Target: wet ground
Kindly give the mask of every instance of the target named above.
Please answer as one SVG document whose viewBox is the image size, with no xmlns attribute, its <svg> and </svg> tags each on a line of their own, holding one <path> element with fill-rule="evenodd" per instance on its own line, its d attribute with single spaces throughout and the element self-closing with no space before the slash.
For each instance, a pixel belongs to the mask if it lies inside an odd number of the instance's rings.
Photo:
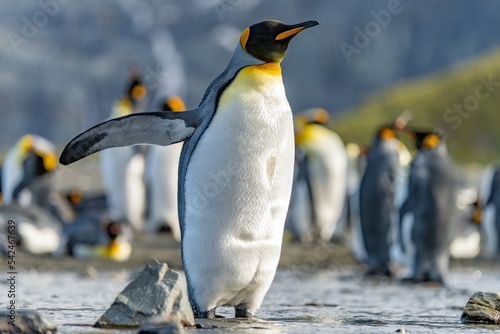
<svg viewBox="0 0 500 334">
<path fill-rule="evenodd" d="M 332 244 L 305 247 L 293 244 L 286 244 L 283 250 L 282 263 L 275 280 L 255 320 L 246 321 L 225 319 L 197 322 L 203 325 L 204 329 L 189 329 L 188 332 L 213 333 L 241 332 L 248 333 L 393 333 L 403 328 L 408 333 L 453 333 L 457 332 L 478 333 L 489 332 L 493 327 L 473 327 L 460 324 L 459 319 L 463 308 L 469 297 L 476 291 L 497 291 L 500 277 L 500 265 L 475 261 L 454 262 L 447 288 L 430 284 L 414 285 L 386 279 L 368 279 L 362 275 L 364 268 L 353 261 L 345 247 Z M 124 331 L 95 329 L 91 327 L 111 304 L 119 293 L 151 257 L 169 263 L 171 267 L 180 268 L 179 246 L 168 236 L 137 236 L 134 243 L 134 251 L 131 261 L 123 264 L 104 261 L 76 260 L 68 258 L 58 259 L 20 254 L 18 259 L 17 292 L 16 307 L 34 309 L 56 322 L 59 329 L 57 333 L 136 333 L 136 330 Z M 232 317 L 232 309 L 220 309 L 218 314 Z M 7 291 L 5 280 L 0 280 L 0 291 Z M 6 293 L 1 293 L 1 305 L 7 298 Z M 1 266 L 6 268 L 6 263 L 2 261 Z"/>
<path fill-rule="evenodd" d="M 197 320 L 205 328 L 199 329 L 188 329 L 188 332 L 209 333 L 385 333 L 405 332 L 410 333 L 489 333 L 494 327 L 463 326 L 459 320 L 463 308 L 470 296 L 477 291 L 500 291 L 500 264 L 473 260 L 453 261 L 447 288 L 429 284 L 415 285 L 402 283 L 397 280 L 379 279 L 369 279 L 363 276 L 364 268 L 353 260 L 348 249 L 341 245 L 329 243 L 305 246 L 285 242 L 283 249 L 278 273 L 255 319 L 247 321 L 228 319 L 207 321 Z M 167 235 L 135 235 L 131 259 L 124 264 L 105 260 L 77 260 L 69 257 L 61 258 L 28 255 L 20 250 L 16 253 L 16 307 L 33 309 L 48 317 L 58 325 L 58 333 L 136 333 L 137 330 L 124 331 L 96 329 L 93 325 L 112 303 L 118 294 L 145 265 L 152 258 L 168 263 L 171 268 L 182 270 L 179 244 Z M 71 167 L 57 177 L 69 189 L 76 187 L 94 192 L 99 182 L 95 164 L 90 163 L 77 167 L 79 177 L 74 177 Z M 6 259 L 0 259 L 0 308 L 8 303 L 6 277 L 7 269 Z M 231 309 L 220 309 L 218 315 L 232 316 Z"/>
</svg>

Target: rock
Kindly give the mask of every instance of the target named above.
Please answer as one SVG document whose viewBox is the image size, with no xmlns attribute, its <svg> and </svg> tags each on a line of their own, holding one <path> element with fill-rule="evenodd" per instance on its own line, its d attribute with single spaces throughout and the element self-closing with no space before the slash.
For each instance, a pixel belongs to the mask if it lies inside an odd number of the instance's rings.
<svg viewBox="0 0 500 334">
<path fill-rule="evenodd" d="M 500 324 L 500 294 L 491 292 L 475 292 L 470 298 L 465 307 L 461 316 L 461 322 L 465 324 L 473 323 L 488 324 Z"/>
<path fill-rule="evenodd" d="M 15 315 L 11 315 L 10 311 L 2 311 L 0 313 L 0 333 L 5 334 L 30 334 L 35 333 L 46 334 L 55 333 L 57 329 L 56 324 L 33 310 L 16 310 Z"/>
<path fill-rule="evenodd" d="M 185 325 L 194 325 L 194 316 L 188 300 L 185 281 L 179 273 L 168 268 L 167 264 L 159 263 L 155 260 L 151 260 L 146 267 L 118 296 L 112 305 L 101 317 L 93 327 L 117 328 L 122 327 L 139 327 L 148 321 L 154 318 L 158 321 L 160 319 L 166 322 L 176 322 Z"/>
</svg>

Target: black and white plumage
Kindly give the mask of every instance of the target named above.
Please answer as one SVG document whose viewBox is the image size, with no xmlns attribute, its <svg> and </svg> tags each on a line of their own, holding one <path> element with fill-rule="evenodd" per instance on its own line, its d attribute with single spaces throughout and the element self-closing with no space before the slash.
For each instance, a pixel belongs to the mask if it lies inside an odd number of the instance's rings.
<svg viewBox="0 0 500 334">
<path fill-rule="evenodd" d="M 293 125 L 292 115 L 285 93 L 279 64 L 285 55 L 289 41 L 302 30 L 317 25 L 316 20 L 294 25 L 287 25 L 277 21 L 264 21 L 245 29 L 226 70 L 209 85 L 199 108 L 181 113 L 168 112 L 135 114 L 100 124 L 73 139 L 64 150 L 60 159 L 61 163 L 67 164 L 103 149 L 144 143 L 162 145 L 184 141 L 179 167 L 179 218 L 182 236 L 182 257 L 187 280 L 190 302 L 198 317 L 214 317 L 216 307 L 225 305 L 235 307 L 235 317 L 248 317 L 253 315 L 259 307 L 274 277 L 280 254 L 284 223 L 290 197 L 294 158 Z"/>
<path fill-rule="evenodd" d="M 402 208 L 401 216 L 412 215 L 408 226 L 402 227 L 405 248 L 409 248 L 411 252 L 409 255 L 412 272 L 411 279 L 415 281 L 431 281 L 444 283 L 447 277 L 450 254 L 449 248 L 453 238 L 453 227 L 457 224 L 458 216 L 457 200 L 459 180 L 459 175 L 448 154 L 446 145 L 441 137 L 437 133 L 429 132 L 415 133 L 418 151 L 412 165 L 409 187 L 409 196 Z"/>
<path fill-rule="evenodd" d="M 390 260 L 391 230 L 395 213 L 395 207 L 394 203 L 396 175 L 399 167 L 399 147 L 400 143 L 392 127 L 382 127 L 377 134 L 368 155 L 365 171 L 361 180 L 359 194 L 360 225 L 367 257 L 366 262 L 368 266 L 368 274 L 391 275 L 389 266 Z"/>
</svg>

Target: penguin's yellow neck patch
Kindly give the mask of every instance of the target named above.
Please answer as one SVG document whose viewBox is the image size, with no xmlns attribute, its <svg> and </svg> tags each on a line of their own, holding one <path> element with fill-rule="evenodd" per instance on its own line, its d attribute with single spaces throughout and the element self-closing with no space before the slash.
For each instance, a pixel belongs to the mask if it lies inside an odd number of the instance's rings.
<svg viewBox="0 0 500 334">
<path fill-rule="evenodd" d="M 328 136 L 329 136 L 329 130 L 324 127 L 324 126 L 316 124 L 307 124 L 300 127 L 295 135 L 295 141 L 296 145 L 302 148 L 305 148 L 312 143 L 316 142 Z"/>
<path fill-rule="evenodd" d="M 239 71 L 239 72 L 229 86 L 223 93 L 219 101 L 219 108 L 224 109 L 226 106 L 235 101 L 243 101 L 244 104 L 260 103 L 260 101 L 253 101 L 257 95 L 261 98 L 264 96 L 276 96 L 276 94 L 284 94 L 284 89 L 281 74 L 281 66 L 277 63 L 264 63 L 264 64 L 248 66 Z"/>
<path fill-rule="evenodd" d="M 279 64 L 280 63 L 266 63 L 259 65 L 255 65 L 246 67 L 241 71 L 243 75 L 262 76 L 268 75 L 275 76 L 281 76 L 281 68 Z"/>
</svg>

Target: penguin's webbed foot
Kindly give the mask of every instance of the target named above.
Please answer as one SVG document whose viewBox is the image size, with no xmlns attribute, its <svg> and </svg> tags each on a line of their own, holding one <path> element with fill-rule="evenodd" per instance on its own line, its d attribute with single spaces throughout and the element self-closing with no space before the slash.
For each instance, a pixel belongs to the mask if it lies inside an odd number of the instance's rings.
<svg viewBox="0 0 500 334">
<path fill-rule="evenodd" d="M 248 310 L 248 307 L 245 305 L 239 305 L 235 307 L 235 318 L 249 318 L 253 317 L 253 313 L 252 315 Z"/>
</svg>

